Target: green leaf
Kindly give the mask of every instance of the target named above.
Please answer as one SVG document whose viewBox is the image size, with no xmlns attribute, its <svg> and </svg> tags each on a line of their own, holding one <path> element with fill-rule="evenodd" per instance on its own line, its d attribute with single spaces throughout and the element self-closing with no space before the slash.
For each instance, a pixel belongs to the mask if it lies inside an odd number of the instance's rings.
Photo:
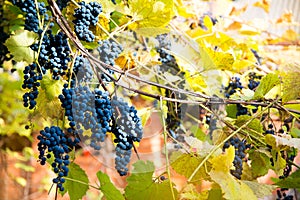
<svg viewBox="0 0 300 200">
<path fill-rule="evenodd" d="M 237 108 L 236 104 L 230 104 L 226 106 L 226 108 L 227 116 L 231 118 L 236 118 Z"/>
<path fill-rule="evenodd" d="M 299 190 L 300 190 L 300 170 L 297 170 L 288 177 L 282 180 L 283 179 L 279 179 L 279 181 L 274 184 L 276 185 L 283 188 L 295 188 Z"/>
<path fill-rule="evenodd" d="M 97 177 L 100 182 L 100 189 L 103 193 L 106 199 L 107 200 L 123 200 L 124 198 L 120 191 L 116 188 L 110 180 L 109 176 L 106 174 L 100 171 L 97 172 Z"/>
<path fill-rule="evenodd" d="M 159 27 L 164 28 L 170 21 L 174 13 L 173 11 L 174 7 L 174 3 L 173 0 L 128 0 L 128 4 L 130 8 L 130 15 L 133 16 L 134 23 L 130 24 L 129 28 L 133 30 L 140 28 L 150 27 L 152 28 Z"/>
<path fill-rule="evenodd" d="M 131 175 L 127 178 L 128 185 L 125 189 L 125 193 L 126 199 L 131 200 L 141 199 L 146 200 L 158 199 L 162 200 L 166 200 L 173 199 L 172 192 L 170 187 L 173 187 L 172 188 L 174 192 L 175 199 L 177 199 L 178 192 L 177 191 L 174 187 L 175 186 L 168 181 L 170 180 L 163 181 L 162 183 L 158 183 L 154 182 L 152 178 L 155 168 L 153 162 L 147 161 L 146 163 L 140 160 L 133 164 L 134 168 Z"/>
<path fill-rule="evenodd" d="M 254 119 L 244 128 L 243 129 L 244 131 L 248 131 L 250 133 L 254 133 L 254 132 L 258 133 L 262 133 L 263 131 L 263 127 L 259 119 Z M 242 126 L 250 120 L 252 119 L 252 116 L 244 115 L 240 115 L 242 116 L 238 116 L 236 121 L 235 124 L 236 126 L 240 127 Z"/>
<path fill-rule="evenodd" d="M 180 199 L 197 200 L 207 200 L 208 196 L 208 191 L 203 191 L 201 192 L 197 191 L 197 190 L 196 186 L 192 184 L 187 184 L 189 185 L 186 185 L 180 195 Z"/>
<path fill-rule="evenodd" d="M 255 92 L 254 97 L 254 99 L 263 99 L 265 94 L 266 94 L 275 86 L 279 84 L 280 84 L 280 80 L 277 74 L 270 73 L 263 77 L 258 87 Z"/>
<path fill-rule="evenodd" d="M 251 166 L 253 175 L 256 177 L 262 176 L 268 173 L 268 171 L 271 167 L 270 157 L 263 152 L 257 151 L 251 151 L 253 152 L 249 152 L 249 157 L 251 161 Z"/>
<path fill-rule="evenodd" d="M 34 60 L 34 52 L 30 47 L 38 37 L 36 33 L 25 30 L 18 30 L 20 31 L 16 31 L 16 34 L 11 36 L 6 40 L 5 45 L 13 56 L 14 56 L 14 60 L 18 62 L 21 61 L 25 61 L 28 63 L 32 63 Z"/>
<path fill-rule="evenodd" d="M 258 198 L 264 198 L 266 196 L 270 195 L 276 188 L 276 186 L 275 186 L 264 184 L 259 183 L 255 181 L 241 181 L 244 183 L 249 186 L 254 193 Z"/>
<path fill-rule="evenodd" d="M 78 165 L 74 163 L 71 163 L 69 166 L 69 173 L 67 177 L 66 181 L 64 184 L 65 189 L 68 193 L 70 197 L 70 200 L 77 200 L 82 198 L 86 193 L 89 187 L 88 185 L 89 181 L 87 175 L 83 169 Z"/>
<path fill-rule="evenodd" d="M 286 137 L 282 137 L 274 135 L 270 135 L 275 138 L 276 144 L 276 146 L 281 146 L 279 145 L 293 147 L 298 149 L 299 151 L 300 149 L 300 139 L 298 138 L 293 138 L 289 135 L 286 135 Z"/>
<path fill-rule="evenodd" d="M 209 195 L 207 199 L 210 200 L 222 199 L 222 190 L 219 188 L 214 188 L 210 190 L 209 191 Z"/>
<path fill-rule="evenodd" d="M 292 128 L 290 133 L 292 137 L 296 138 L 300 138 L 300 129 L 294 127 Z"/>
</svg>

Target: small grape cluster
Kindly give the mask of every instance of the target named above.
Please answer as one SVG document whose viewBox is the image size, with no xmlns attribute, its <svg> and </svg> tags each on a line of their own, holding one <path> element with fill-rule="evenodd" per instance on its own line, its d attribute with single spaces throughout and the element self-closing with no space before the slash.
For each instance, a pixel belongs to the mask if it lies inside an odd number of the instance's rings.
<svg viewBox="0 0 300 200">
<path fill-rule="evenodd" d="M 277 196 L 276 200 L 292 200 L 294 199 L 293 195 L 289 194 L 286 194 L 286 193 L 288 190 L 288 188 L 280 188 L 282 189 L 278 189 L 276 192 Z"/>
<path fill-rule="evenodd" d="M 40 86 L 40 82 L 38 81 L 42 80 L 42 76 L 41 73 L 37 72 L 37 65 L 36 63 L 32 63 L 31 65 L 25 67 L 24 71 L 23 69 L 24 76 L 24 80 L 22 86 L 23 89 L 29 89 L 30 91 L 25 93 L 23 96 L 23 103 L 24 107 L 29 107 L 29 109 L 31 109 L 35 108 L 36 104 L 36 100 L 35 100 L 38 96 L 39 93 L 38 88 Z"/>
<path fill-rule="evenodd" d="M 158 44 L 157 48 L 159 49 L 163 48 L 166 49 L 170 49 L 171 47 L 171 43 L 168 35 L 166 34 L 161 34 L 157 36 L 156 37 L 156 38 L 159 44 Z"/>
<path fill-rule="evenodd" d="M 268 128 L 269 129 L 265 130 L 265 134 L 269 134 L 274 135 L 275 133 L 274 127 L 273 124 L 269 124 L 268 127 Z"/>
<path fill-rule="evenodd" d="M 137 115 L 137 110 L 133 106 L 129 106 L 123 99 L 119 99 L 115 95 L 112 100 L 111 99 L 113 123 L 111 132 L 115 135 L 116 139 L 113 141 L 117 143 L 116 150 L 116 157 L 115 162 L 118 173 L 122 176 L 126 175 L 129 169 L 126 167 L 130 160 L 131 150 L 133 147 L 133 142 L 140 142 L 143 134 L 142 127 L 140 119 Z"/>
<path fill-rule="evenodd" d="M 211 12 L 206 12 L 208 13 L 204 13 L 199 19 L 198 25 L 202 28 L 202 29 L 207 30 L 207 28 L 204 23 L 204 17 L 207 16 L 209 17 L 213 25 L 214 25 L 219 21 L 216 19 L 217 18 L 213 16 Z"/>
<path fill-rule="evenodd" d="M 114 41 L 111 39 L 107 39 L 109 40 L 99 41 L 99 45 L 100 45 L 97 49 L 99 53 L 100 59 L 103 62 L 108 65 L 113 66 L 115 65 L 115 60 L 123 50 L 123 49 L 122 45 L 118 44 Z M 109 82 L 111 81 L 109 77 L 104 73 L 102 73 L 101 78 L 105 81 Z M 111 74 L 115 73 L 114 72 L 113 70 L 109 69 L 106 70 Z"/>
<path fill-rule="evenodd" d="M 225 89 L 225 97 L 228 98 L 235 93 L 236 93 L 237 90 L 245 88 L 242 85 L 241 81 L 240 83 L 240 78 L 238 77 L 232 77 L 228 85 L 229 86 L 227 86 L 223 89 Z"/>
<path fill-rule="evenodd" d="M 97 24 L 99 15 L 102 11 L 102 5 L 97 2 L 91 2 L 87 4 L 83 1 L 81 1 L 80 3 L 79 1 L 80 8 L 76 8 L 74 14 L 75 20 L 73 20 L 74 26 L 74 30 L 79 39 L 88 42 L 93 42 L 95 38 L 95 36 L 92 31 L 88 30 L 90 26 L 94 26 Z"/>
<path fill-rule="evenodd" d="M 32 31 L 36 33 L 38 33 L 41 28 L 39 24 L 39 20 L 35 2 L 34 0 L 12 0 L 12 3 L 17 6 L 20 7 L 21 10 L 26 13 L 25 16 L 25 22 L 24 29 L 27 30 Z M 46 7 L 44 2 L 38 2 L 38 8 L 39 14 L 40 16 L 44 16 L 44 20 L 45 22 L 49 20 L 49 16 L 48 16 Z"/>
<path fill-rule="evenodd" d="M 251 90 L 255 90 L 253 89 L 257 88 L 260 83 L 261 76 L 255 74 L 257 73 L 254 72 L 250 72 L 249 75 L 249 79 L 248 88 Z"/>
<path fill-rule="evenodd" d="M 40 54 L 38 60 L 41 66 L 42 73 L 46 73 L 48 69 L 49 70 L 51 71 L 53 79 L 58 80 L 63 76 L 66 75 L 66 71 L 68 70 L 68 64 L 71 60 L 69 56 L 70 54 L 70 47 L 69 49 L 67 38 L 65 34 L 61 32 L 55 35 L 52 34 L 52 30 L 47 30 L 43 37 L 42 43 L 40 47 Z M 31 47 L 34 51 L 38 51 L 39 44 L 37 43 L 31 46 Z"/>
<path fill-rule="evenodd" d="M 56 183 L 60 191 L 64 191 L 63 183 L 66 181 L 63 177 L 68 175 L 68 170 L 69 172 L 68 166 L 70 163 L 69 158 L 70 158 L 68 154 L 79 141 L 78 137 L 73 140 L 72 138 L 67 138 L 63 131 L 59 127 L 55 126 L 45 127 L 43 131 L 42 129 L 37 137 L 38 141 L 39 139 L 38 147 L 40 163 L 42 165 L 46 165 L 46 160 L 51 158 L 51 151 L 53 154 L 54 160 L 51 164 L 53 170 L 58 176 L 53 179 L 53 183 Z"/>
<path fill-rule="evenodd" d="M 236 178 L 241 179 L 242 172 L 243 168 L 243 160 L 245 157 L 245 150 L 249 148 L 250 148 L 250 146 L 245 144 L 245 142 L 240 140 L 238 137 L 232 137 L 227 141 L 225 142 L 223 147 L 223 151 L 231 146 L 231 145 L 234 146 L 235 150 L 235 155 L 233 163 L 235 168 L 235 170 L 231 170 L 231 174 L 236 177 Z"/>
</svg>

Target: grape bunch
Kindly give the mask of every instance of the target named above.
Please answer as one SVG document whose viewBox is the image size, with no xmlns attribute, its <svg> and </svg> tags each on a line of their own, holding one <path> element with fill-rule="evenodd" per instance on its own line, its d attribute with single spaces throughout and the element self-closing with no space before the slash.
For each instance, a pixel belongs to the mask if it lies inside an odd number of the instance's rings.
<svg viewBox="0 0 300 200">
<path fill-rule="evenodd" d="M 114 41 L 112 39 L 108 39 L 110 40 L 99 41 L 99 45 L 100 45 L 97 49 L 98 53 L 99 51 L 100 60 L 106 64 L 112 66 L 116 65 L 115 64 L 115 60 L 123 50 L 123 49 L 122 45 L 118 44 Z M 104 73 L 102 73 L 101 78 L 105 81 L 109 82 L 111 81 L 109 77 Z M 114 72 L 113 70 L 109 69 L 106 70 L 111 74 L 115 73 Z"/>
<path fill-rule="evenodd" d="M 225 89 L 225 97 L 228 98 L 235 93 L 237 92 L 235 91 L 242 89 L 243 87 L 239 77 L 232 77 L 228 85 L 229 86 L 227 86 L 223 89 Z"/>
<path fill-rule="evenodd" d="M 131 150 L 133 147 L 133 142 L 138 142 L 142 139 L 143 133 L 142 127 L 140 119 L 137 115 L 137 110 L 133 106 L 129 106 L 123 99 L 119 99 L 115 95 L 111 101 L 112 109 L 112 115 L 113 121 L 112 128 L 111 132 L 115 135 L 116 140 L 115 138 L 114 142 L 117 143 L 116 150 L 115 167 L 120 175 L 121 176 L 126 175 L 128 171 L 127 164 L 129 163 L 131 154 Z"/>
<path fill-rule="evenodd" d="M 80 3 L 79 1 L 80 8 L 76 8 L 74 14 L 75 20 L 73 20 L 74 26 L 74 30 L 79 39 L 88 42 L 93 42 L 95 38 L 95 36 L 92 31 L 88 30 L 90 26 L 96 26 L 98 19 L 99 14 L 102 12 L 102 5 L 97 2 L 91 2 L 87 4 L 83 1 L 81 1 Z"/>
<path fill-rule="evenodd" d="M 38 88 L 40 86 L 40 82 L 38 81 L 42 80 L 42 75 L 37 70 L 37 65 L 36 63 L 32 63 L 31 65 L 25 67 L 25 68 L 23 71 L 24 75 L 23 78 L 24 78 L 22 86 L 23 89 L 27 89 L 30 91 L 25 93 L 23 96 L 23 103 L 24 107 L 29 107 L 29 109 L 31 109 L 35 108 L 36 104 L 36 100 L 35 100 L 38 96 L 39 93 Z"/>
<path fill-rule="evenodd" d="M 38 59 L 40 66 L 41 64 L 41 69 L 44 74 L 45 74 L 49 69 L 52 74 L 52 78 L 56 80 L 59 80 L 62 76 L 66 75 L 66 71 L 68 70 L 68 64 L 71 60 L 70 56 L 70 47 L 69 49 L 67 38 L 65 34 L 61 32 L 55 35 L 52 34 L 52 29 L 51 31 L 50 29 L 46 31 L 46 34 L 44 34 L 42 43 L 40 47 L 40 54 Z M 38 51 L 39 44 L 38 43 L 31 45 L 31 49 L 35 51 Z"/>
<path fill-rule="evenodd" d="M 49 20 L 49 16 L 48 16 L 46 7 L 44 2 L 37 2 L 38 6 L 36 6 L 35 1 L 36 0 L 12 0 L 12 3 L 17 6 L 24 12 L 25 12 L 25 22 L 24 29 L 30 31 L 37 33 L 43 29 L 45 27 L 40 27 L 38 15 L 43 17 L 44 22 L 46 22 Z M 36 7 L 38 7 L 39 14 L 37 11 Z"/>
<path fill-rule="evenodd" d="M 70 163 L 69 158 L 70 158 L 68 154 L 79 141 L 78 137 L 74 139 L 68 138 L 65 134 L 59 127 L 55 126 L 49 127 L 45 127 L 43 131 L 42 129 L 37 137 L 38 141 L 39 139 L 38 147 L 40 163 L 42 165 L 46 165 L 46 160 L 51 158 L 51 153 L 53 154 L 54 160 L 51 164 L 53 170 L 58 176 L 53 179 L 53 183 L 56 183 L 60 191 L 64 191 L 63 183 L 66 181 L 63 177 L 67 176 L 69 171 L 68 166 Z"/>
<path fill-rule="evenodd" d="M 242 141 L 237 137 L 232 137 L 227 141 L 225 142 L 223 147 L 223 151 L 231 146 L 234 146 L 235 150 L 235 155 L 233 163 L 235 168 L 235 170 L 231 170 L 231 174 L 236 177 L 236 178 L 241 179 L 242 172 L 243 168 L 243 160 L 245 157 L 245 150 L 249 148 L 249 145 L 246 145 L 244 141 Z"/>
<path fill-rule="evenodd" d="M 260 83 L 261 76 L 255 74 L 257 73 L 254 72 L 250 72 L 249 75 L 249 79 L 248 88 L 251 90 L 255 90 L 253 89 L 257 88 Z"/>
<path fill-rule="evenodd" d="M 73 80 L 79 82 L 80 83 L 89 82 L 93 79 L 93 75 L 94 73 L 90 64 L 87 59 L 80 55 L 81 56 L 77 56 L 74 63 L 73 72 L 76 76 L 76 80 L 75 80 L 75 76 Z"/>
</svg>

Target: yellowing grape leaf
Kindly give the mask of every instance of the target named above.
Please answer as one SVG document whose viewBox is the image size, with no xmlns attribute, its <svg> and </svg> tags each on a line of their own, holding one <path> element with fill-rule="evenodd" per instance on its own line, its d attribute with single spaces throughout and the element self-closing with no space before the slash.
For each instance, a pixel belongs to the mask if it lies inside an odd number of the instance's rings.
<svg viewBox="0 0 300 200">
<path fill-rule="evenodd" d="M 248 6 L 248 4 L 246 4 L 246 5 L 240 8 L 232 7 L 232 8 L 229 14 L 230 16 L 234 15 L 237 16 L 243 13 L 247 10 Z"/>
<path fill-rule="evenodd" d="M 208 191 L 203 191 L 201 192 L 197 191 L 197 190 L 196 186 L 192 184 L 189 184 L 185 186 L 180 195 L 181 199 L 180 197 L 181 200 L 187 199 L 185 200 L 207 200 L 208 198 Z"/>
<path fill-rule="evenodd" d="M 283 69 L 285 69 L 285 71 L 281 72 L 281 75 L 283 82 L 282 86 L 283 90 L 282 100 L 284 103 L 289 101 L 292 100 L 296 100 L 299 96 L 300 98 L 300 83 L 299 79 L 300 75 L 300 66 L 296 65 L 291 65 L 293 66 L 287 66 Z"/>
<path fill-rule="evenodd" d="M 143 28 L 139 28 L 135 29 L 135 32 L 140 35 L 142 35 L 146 37 L 149 37 L 158 35 L 170 32 L 170 29 L 163 27 L 141 27 Z"/>
<path fill-rule="evenodd" d="M 189 13 L 189 10 L 187 6 L 185 5 L 183 5 L 182 0 L 174 0 L 175 8 L 178 14 L 179 15 L 186 18 L 192 17 L 194 15 L 191 13 Z"/>
<path fill-rule="evenodd" d="M 32 63 L 34 60 L 34 52 L 30 47 L 35 41 L 36 40 L 38 36 L 36 33 L 25 30 L 18 30 L 15 35 L 12 35 L 6 40 L 5 45 L 13 56 L 14 56 L 14 60 L 18 62 L 22 61 L 26 61 L 28 63 Z"/>
<path fill-rule="evenodd" d="M 247 181 L 243 180 L 242 182 L 249 186 L 257 197 L 259 198 L 263 198 L 271 194 L 276 188 L 276 186 L 272 185 L 263 184 L 259 183 L 256 181 Z"/>
<path fill-rule="evenodd" d="M 267 94 L 272 88 L 278 84 L 280 84 L 280 80 L 277 74 L 270 73 L 263 77 L 258 87 L 255 92 L 254 97 L 254 99 L 263 99 L 265 94 Z"/>
<path fill-rule="evenodd" d="M 282 145 L 296 148 L 299 150 L 300 150 L 300 139 L 298 138 L 293 138 L 289 135 L 285 135 L 281 137 L 280 136 L 272 135 L 271 136 L 275 138 L 276 144 L 278 146 Z"/>
<path fill-rule="evenodd" d="M 193 91 L 198 92 L 203 92 L 203 88 L 206 88 L 207 86 L 201 74 L 199 73 L 200 74 L 190 75 L 190 73 L 188 72 L 185 73 L 186 80 L 188 84 L 193 90 Z"/>
<path fill-rule="evenodd" d="M 215 51 L 210 48 L 203 48 L 203 50 L 207 53 L 214 64 L 214 66 L 218 69 L 231 71 L 233 70 L 234 56 L 233 58 L 232 54 L 220 51 Z"/>
<path fill-rule="evenodd" d="M 256 2 L 253 4 L 253 6 L 262 8 L 262 10 L 263 8 L 265 12 L 269 13 L 271 0 L 260 0 Z"/>
<path fill-rule="evenodd" d="M 109 20 L 106 16 L 105 14 L 101 13 L 100 14 L 98 18 L 98 24 L 95 26 L 90 26 L 89 29 L 93 32 L 96 37 L 96 41 L 98 40 L 102 40 L 107 38 L 109 36 L 105 33 L 108 33 L 110 29 L 110 24 L 109 26 L 110 21 Z"/>
<path fill-rule="evenodd" d="M 293 22 L 293 13 L 291 12 L 286 12 L 282 14 L 276 21 L 277 24 L 282 23 L 289 23 Z"/>
<path fill-rule="evenodd" d="M 233 166 L 232 161 L 233 163 L 234 157 L 234 147 L 232 146 L 227 149 L 226 149 L 224 154 L 221 154 L 215 157 L 210 159 L 210 163 L 212 163 L 212 169 L 209 174 L 210 174 L 212 180 L 220 186 L 223 194 L 224 199 L 237 200 L 243 200 L 246 195 L 248 200 L 256 200 L 257 198 L 254 194 L 253 192 L 247 185 L 240 181 L 236 179 L 230 174 L 230 170 Z"/>
<path fill-rule="evenodd" d="M 155 27 L 164 27 L 168 24 L 172 17 L 174 13 L 173 11 L 174 7 L 174 3 L 173 0 L 128 0 L 128 4 L 130 8 L 130 15 L 132 16 L 134 23 L 130 24 L 129 28 L 133 30 L 140 28 L 150 27 L 154 28 Z"/>
<path fill-rule="evenodd" d="M 262 176 L 268 173 L 269 168 L 271 168 L 271 166 L 270 157 L 263 152 L 256 151 L 252 151 L 249 153 L 249 157 L 251 160 L 252 175 L 253 173 L 254 177 L 257 177 Z"/>
<path fill-rule="evenodd" d="M 201 162 L 204 159 L 197 156 L 193 156 L 188 154 L 180 154 L 176 152 L 172 154 L 171 159 L 172 162 L 171 163 L 172 168 L 178 173 L 186 177 L 186 178 L 190 177 L 195 170 Z M 195 175 L 191 181 L 197 181 L 198 184 L 200 180 L 206 179 L 209 177 L 207 173 L 206 174 L 206 170 L 209 170 L 211 166 L 209 162 L 208 164 L 206 161 L 206 165 L 201 167 Z"/>
</svg>

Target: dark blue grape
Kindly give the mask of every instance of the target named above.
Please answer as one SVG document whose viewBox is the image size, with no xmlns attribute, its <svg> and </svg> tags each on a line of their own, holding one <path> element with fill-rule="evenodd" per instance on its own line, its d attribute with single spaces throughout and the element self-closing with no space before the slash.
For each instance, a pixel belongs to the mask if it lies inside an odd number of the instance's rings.
<svg viewBox="0 0 300 200">
<path fill-rule="evenodd" d="M 45 127 L 43 131 L 42 129 L 37 137 L 38 141 L 39 139 L 38 147 L 40 163 L 41 165 L 45 165 L 47 159 L 50 159 L 51 157 L 49 153 L 53 153 L 54 160 L 51 164 L 53 170 L 57 175 L 57 177 L 53 179 L 53 183 L 56 183 L 61 192 L 64 190 L 62 184 L 66 181 L 61 177 L 67 176 L 68 172 L 69 158 L 70 158 L 67 154 L 75 147 L 79 140 L 69 138 L 67 139 L 65 134 L 59 127 L 55 126 L 49 127 Z"/>
<path fill-rule="evenodd" d="M 94 26 L 97 24 L 99 15 L 102 11 L 102 5 L 97 2 L 91 2 L 87 4 L 83 1 L 78 3 L 80 6 L 80 8 L 75 9 L 75 13 L 74 14 L 75 20 L 73 20 L 74 26 L 74 30 L 79 39 L 87 42 L 91 42 L 95 40 L 95 35 L 89 29 L 90 26 Z"/>
</svg>

